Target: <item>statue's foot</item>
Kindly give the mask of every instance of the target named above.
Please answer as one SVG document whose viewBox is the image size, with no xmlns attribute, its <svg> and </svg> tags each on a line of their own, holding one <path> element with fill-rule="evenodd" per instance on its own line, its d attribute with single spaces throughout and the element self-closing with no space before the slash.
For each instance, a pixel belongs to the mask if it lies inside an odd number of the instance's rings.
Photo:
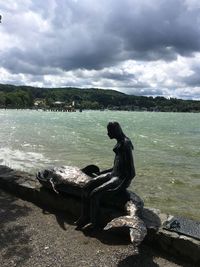
<svg viewBox="0 0 200 267">
<path fill-rule="evenodd" d="M 99 225 L 91 223 L 90 221 L 89 223 L 88 223 L 83 227 L 82 228 L 83 231 L 91 231 L 96 230 L 94 231 L 102 229 Z"/>
<path fill-rule="evenodd" d="M 94 227 L 92 223 L 90 222 L 86 224 L 82 227 L 82 230 L 91 229 L 95 228 Z"/>
</svg>

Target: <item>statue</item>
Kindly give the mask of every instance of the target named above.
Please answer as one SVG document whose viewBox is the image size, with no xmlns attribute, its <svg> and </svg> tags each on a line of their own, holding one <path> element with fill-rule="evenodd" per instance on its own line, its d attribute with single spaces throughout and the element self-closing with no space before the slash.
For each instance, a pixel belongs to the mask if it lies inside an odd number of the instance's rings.
<svg viewBox="0 0 200 267">
<path fill-rule="evenodd" d="M 147 234 L 147 229 L 142 217 L 144 204 L 141 198 L 127 189 L 135 175 L 135 170 L 132 152 L 133 146 L 130 140 L 123 132 L 118 122 L 110 122 L 107 126 L 108 134 L 109 138 L 118 140 L 114 148 L 115 157 L 113 166 L 114 167 L 108 170 L 100 171 L 97 165 L 89 165 L 82 169 L 75 166 L 68 166 L 52 167 L 42 170 L 37 173 L 36 177 L 42 186 L 54 191 L 58 195 L 58 199 L 63 201 L 66 210 L 71 210 L 72 206 L 71 200 L 74 198 L 74 202 L 81 200 L 81 215 L 76 223 L 77 229 L 96 228 L 101 225 L 105 231 L 121 229 L 128 229 L 131 242 L 138 246 Z M 104 205 L 101 210 L 99 209 L 100 199 Z M 78 215 L 79 210 L 72 210 Z M 102 217 L 98 216 L 100 211 L 102 211 Z M 69 207 L 68 204 L 68 197 L 69 199 Z M 109 211 L 109 214 L 104 211 Z"/>
<path fill-rule="evenodd" d="M 113 168 L 99 172 L 97 176 L 93 178 L 86 183 L 83 188 L 82 199 L 82 209 L 80 217 L 76 223 L 78 229 L 89 227 L 90 228 L 96 228 L 98 225 L 99 201 L 104 195 L 108 193 L 115 192 L 124 191 L 130 184 L 135 175 L 135 171 L 133 157 L 132 153 L 133 147 L 131 140 L 124 134 L 118 122 L 109 122 L 107 126 L 108 135 L 110 139 L 116 139 L 117 143 L 113 149 L 115 156 Z"/>
</svg>

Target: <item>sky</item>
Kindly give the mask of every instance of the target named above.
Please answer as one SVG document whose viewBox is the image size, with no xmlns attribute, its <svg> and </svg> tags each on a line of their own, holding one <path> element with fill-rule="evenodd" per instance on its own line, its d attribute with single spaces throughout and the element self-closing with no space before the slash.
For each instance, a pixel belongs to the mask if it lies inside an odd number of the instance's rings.
<svg viewBox="0 0 200 267">
<path fill-rule="evenodd" d="M 0 25 L 0 84 L 28 85 L 40 87 L 58 87 L 101 88 L 118 90 L 127 94 L 150 96 L 159 96 L 200 100 L 200 0 L 194 0 L 66 0 L 5 0 L 0 0 L 0 13 L 2 17 Z"/>
</svg>

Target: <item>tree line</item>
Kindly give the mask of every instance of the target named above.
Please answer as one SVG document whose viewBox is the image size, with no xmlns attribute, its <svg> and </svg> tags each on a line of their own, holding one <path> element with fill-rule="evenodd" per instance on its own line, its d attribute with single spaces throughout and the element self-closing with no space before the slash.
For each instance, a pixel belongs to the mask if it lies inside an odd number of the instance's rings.
<svg viewBox="0 0 200 267">
<path fill-rule="evenodd" d="M 200 101 L 190 100 L 185 100 L 173 98 L 168 99 L 160 96 L 152 97 L 129 95 L 113 90 L 95 89 L 97 88 L 84 89 L 68 87 L 66 88 L 44 88 L 25 86 L 17 86 L 0 84 L 0 108 L 34 108 L 34 104 L 37 100 L 40 103 L 39 106 L 44 109 L 53 107 L 54 104 L 57 100 L 70 105 L 74 100 L 76 108 L 87 109 L 100 109 L 123 110 L 133 110 L 173 112 L 200 112 Z"/>
</svg>

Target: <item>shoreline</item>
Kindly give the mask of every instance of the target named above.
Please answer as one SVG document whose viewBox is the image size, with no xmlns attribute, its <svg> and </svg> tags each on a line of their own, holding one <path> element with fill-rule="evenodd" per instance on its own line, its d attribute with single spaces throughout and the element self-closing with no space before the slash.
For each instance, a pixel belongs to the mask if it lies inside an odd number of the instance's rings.
<svg viewBox="0 0 200 267">
<path fill-rule="evenodd" d="M 145 113 L 143 112 L 152 113 L 167 113 L 190 114 L 199 114 L 200 112 L 200 111 L 158 111 L 140 110 L 136 110 L 116 109 L 83 109 L 80 111 L 79 111 L 80 109 L 78 108 L 75 109 L 75 111 L 68 111 L 60 110 L 46 109 L 38 108 L 40 109 L 32 108 L 18 108 L 14 107 L 12 108 L 8 108 L 0 107 L 0 110 L 9 110 L 26 111 L 24 110 L 32 111 L 36 111 L 53 112 L 70 113 L 77 112 L 79 113 L 87 111 L 93 111 L 108 112 L 106 111 L 115 112 L 128 112 Z"/>
</svg>

